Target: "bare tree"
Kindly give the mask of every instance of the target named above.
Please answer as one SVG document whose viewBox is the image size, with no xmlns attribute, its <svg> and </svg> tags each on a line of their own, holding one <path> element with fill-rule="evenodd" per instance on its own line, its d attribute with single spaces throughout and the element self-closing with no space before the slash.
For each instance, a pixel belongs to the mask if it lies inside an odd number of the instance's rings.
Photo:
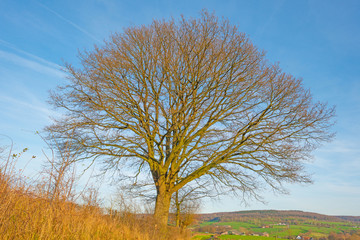
<svg viewBox="0 0 360 240">
<path fill-rule="evenodd" d="M 43 177 L 47 179 L 46 184 L 41 183 L 37 190 L 41 192 L 48 198 L 52 201 L 63 201 L 74 200 L 75 191 L 74 186 L 77 178 L 75 164 L 76 160 L 75 159 L 74 148 L 70 147 L 71 141 L 66 142 L 62 141 L 59 145 L 54 138 L 51 142 L 53 146 L 47 141 L 39 134 L 38 134 L 43 141 L 47 144 L 49 148 L 50 154 L 48 154 L 44 151 L 43 151 L 46 161 L 44 165 L 41 173 Z"/>
<path fill-rule="evenodd" d="M 194 187 L 190 186 L 186 186 L 180 189 L 173 194 L 172 199 L 172 206 L 175 217 L 175 225 L 181 228 L 185 228 L 193 222 L 195 215 L 200 209 L 200 200 L 205 197 L 209 197 L 211 196 L 208 190 L 204 190 L 204 188 L 200 185 L 195 185 Z"/>
<path fill-rule="evenodd" d="M 155 218 L 162 224 L 167 224 L 170 204 L 172 194 L 195 180 L 208 181 L 220 189 L 226 188 L 253 196 L 259 195 L 259 186 L 269 186 L 273 189 L 282 191 L 282 182 L 311 182 L 303 168 L 303 161 L 311 157 L 310 153 L 324 141 L 330 140 L 333 135 L 330 131 L 334 109 L 323 103 L 313 101 L 309 90 L 303 88 L 301 80 L 283 72 L 277 65 L 271 64 L 265 59 L 264 54 L 255 47 L 246 36 L 228 22 L 204 11 L 198 19 L 186 19 L 163 21 L 154 21 L 150 26 L 130 27 L 119 34 L 115 34 L 102 46 L 80 55 L 81 65 L 78 69 L 68 63 L 66 68 L 70 82 L 51 93 L 51 103 L 64 111 L 65 117 L 58 119 L 47 129 L 53 133 L 58 141 L 71 142 L 80 159 L 89 159 L 103 162 L 104 170 L 118 169 L 127 172 L 133 168 L 135 184 L 141 173 L 151 177 L 156 190 Z"/>
</svg>

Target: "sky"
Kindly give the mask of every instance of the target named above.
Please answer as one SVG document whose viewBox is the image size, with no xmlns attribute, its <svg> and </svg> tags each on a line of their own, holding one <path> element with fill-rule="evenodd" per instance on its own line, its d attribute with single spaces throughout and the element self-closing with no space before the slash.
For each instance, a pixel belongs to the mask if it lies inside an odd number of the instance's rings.
<svg viewBox="0 0 360 240">
<path fill-rule="evenodd" d="M 60 70 L 64 63 L 78 64 L 78 53 L 85 50 L 91 50 L 95 45 L 101 45 L 113 32 L 122 32 L 125 27 L 150 24 L 154 19 L 178 18 L 182 15 L 186 17 L 197 17 L 202 9 L 206 9 L 220 17 L 225 17 L 242 32 L 246 33 L 257 47 L 266 51 L 268 59 L 272 62 L 277 62 L 284 71 L 302 79 L 305 87 L 311 89 L 315 101 L 327 102 L 331 106 L 336 105 L 336 123 L 333 129 L 336 133 L 335 139 L 316 150 L 312 161 L 305 164 L 307 171 L 313 175 L 314 184 L 302 186 L 297 184 L 287 185 L 290 195 L 277 195 L 268 190 L 262 194 L 266 203 L 251 201 L 245 206 L 239 197 L 223 196 L 218 201 L 203 201 L 202 212 L 236 211 L 256 209 L 299 210 L 332 215 L 360 215 L 360 115 L 360 1 L 308 0 L 297 1 L 285 0 L 161 0 L 157 1 L 133 0 L 64 0 L 60 1 L 8 0 L 0 0 L 0 145 L 9 145 L 9 141 L 3 134 L 12 139 L 16 151 L 29 147 L 28 153 L 18 162 L 21 168 L 33 154 L 38 157 L 27 166 L 27 175 L 35 174 L 40 168 L 44 157 L 42 151 L 47 146 L 36 133 L 52 122 L 50 118 L 61 115 L 47 103 L 50 90 L 65 82 L 66 75 Z"/>
</svg>

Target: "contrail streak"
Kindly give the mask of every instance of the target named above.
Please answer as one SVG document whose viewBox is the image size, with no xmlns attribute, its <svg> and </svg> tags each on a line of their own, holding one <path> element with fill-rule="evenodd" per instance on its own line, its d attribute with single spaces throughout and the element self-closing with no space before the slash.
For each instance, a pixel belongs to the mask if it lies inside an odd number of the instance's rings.
<svg viewBox="0 0 360 240">
<path fill-rule="evenodd" d="M 100 40 L 90 33 L 78 25 L 71 21 L 67 19 L 58 13 L 46 6 L 39 2 L 36 3 L 48 11 L 52 13 L 75 28 L 89 37 L 94 40 L 98 42 L 101 42 L 101 40 Z"/>
</svg>

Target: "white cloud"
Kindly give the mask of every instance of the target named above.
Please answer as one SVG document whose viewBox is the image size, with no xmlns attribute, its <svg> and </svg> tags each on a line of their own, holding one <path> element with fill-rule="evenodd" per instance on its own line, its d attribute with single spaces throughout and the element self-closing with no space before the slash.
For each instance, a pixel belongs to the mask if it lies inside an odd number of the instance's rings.
<svg viewBox="0 0 360 240">
<path fill-rule="evenodd" d="M 40 118 L 49 120 L 49 116 L 55 117 L 56 116 L 60 117 L 61 116 L 59 113 L 52 110 L 47 107 L 35 98 L 31 99 L 33 100 L 27 99 L 31 101 L 24 101 L 7 96 L 3 95 L 0 95 L 0 103 L 3 102 L 4 106 L 6 105 L 14 111 L 15 111 L 15 113 L 13 117 L 15 116 L 20 117 L 17 113 L 22 111 L 23 115 L 30 114 L 34 116 L 40 117 Z M 11 112 L 7 112 L 8 115 L 11 115 Z"/>
<path fill-rule="evenodd" d="M 28 52 L 22 50 L 18 48 L 14 45 L 8 42 L 1 39 L 0 40 L 0 45 L 2 45 L 6 47 L 16 51 L 24 55 L 37 61 L 50 67 L 52 67 L 56 69 L 60 69 L 60 67 L 59 65 L 52 62 L 46 60 Z"/>
<path fill-rule="evenodd" d="M 37 61 L 31 60 L 12 53 L 0 50 L 0 59 L 2 59 L 8 62 L 11 62 L 17 65 L 28 68 L 37 72 L 61 78 L 62 78 L 66 75 L 60 70 L 60 66 L 56 65 L 33 55 L 32 56 L 37 58 Z"/>
</svg>

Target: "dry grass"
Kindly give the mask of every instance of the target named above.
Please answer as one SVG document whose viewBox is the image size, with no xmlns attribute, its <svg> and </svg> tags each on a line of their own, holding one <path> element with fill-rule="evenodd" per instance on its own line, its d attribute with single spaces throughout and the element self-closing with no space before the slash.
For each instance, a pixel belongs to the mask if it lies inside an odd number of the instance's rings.
<svg viewBox="0 0 360 240">
<path fill-rule="evenodd" d="M 87 204 L 81 205 L 75 203 L 63 197 L 60 193 L 54 197 L 53 191 L 44 191 L 44 186 L 51 186 L 47 189 L 55 189 L 47 182 L 43 182 L 33 185 L 26 183 L 20 172 L 16 172 L 14 166 L 19 155 L 14 155 L 3 159 L 0 169 L 0 233 L 1 239 L 93 239 L 124 239 L 128 240 L 137 239 L 141 240 L 180 239 L 189 239 L 190 234 L 186 232 L 181 233 L 179 229 L 170 227 L 162 232 L 157 229 L 150 216 L 134 214 L 129 212 L 121 212 L 113 210 L 105 211 L 91 201 Z M 61 179 L 56 183 L 61 184 Z"/>
</svg>

